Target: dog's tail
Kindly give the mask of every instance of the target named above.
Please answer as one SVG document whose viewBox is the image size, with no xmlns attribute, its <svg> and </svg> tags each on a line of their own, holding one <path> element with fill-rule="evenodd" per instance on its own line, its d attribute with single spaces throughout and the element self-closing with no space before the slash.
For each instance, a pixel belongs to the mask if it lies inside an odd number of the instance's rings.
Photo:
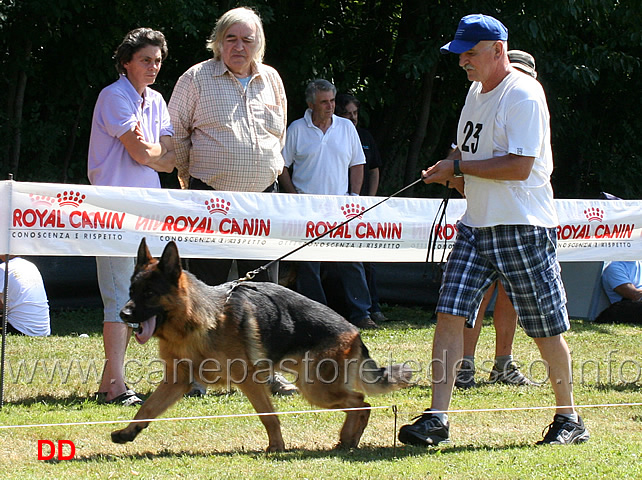
<svg viewBox="0 0 642 480">
<path fill-rule="evenodd" d="M 358 375 L 361 388 L 366 394 L 370 395 L 383 394 L 395 390 L 409 386 L 412 378 L 412 370 L 405 364 L 391 364 L 385 367 L 380 367 L 370 356 L 367 347 L 361 341 L 361 358 Z"/>
</svg>

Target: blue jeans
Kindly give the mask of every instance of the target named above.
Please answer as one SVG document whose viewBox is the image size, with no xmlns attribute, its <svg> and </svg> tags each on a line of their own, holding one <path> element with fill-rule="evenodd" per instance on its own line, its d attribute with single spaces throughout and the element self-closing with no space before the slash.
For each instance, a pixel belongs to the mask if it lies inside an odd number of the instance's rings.
<svg viewBox="0 0 642 480">
<path fill-rule="evenodd" d="M 359 262 L 329 262 L 324 264 L 326 268 L 330 267 L 335 269 L 342 282 L 345 298 L 349 308 L 349 321 L 354 322 L 361 320 L 369 316 L 371 301 L 364 270 L 363 264 Z M 296 285 L 298 292 L 320 303 L 327 305 L 327 300 L 322 284 L 320 271 L 322 262 L 298 262 L 298 269 Z"/>
</svg>

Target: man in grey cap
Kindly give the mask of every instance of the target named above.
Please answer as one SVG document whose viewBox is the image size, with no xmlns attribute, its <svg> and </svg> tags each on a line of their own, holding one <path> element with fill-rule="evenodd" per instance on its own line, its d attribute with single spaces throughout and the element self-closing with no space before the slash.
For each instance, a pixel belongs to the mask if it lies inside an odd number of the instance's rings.
<svg viewBox="0 0 642 480">
<path fill-rule="evenodd" d="M 530 54 L 526 52 L 519 50 L 508 50 L 508 56 L 511 66 L 518 70 L 531 76 L 536 79 L 537 77 L 537 73 L 535 65 L 535 61 L 534 57 Z"/>
<path fill-rule="evenodd" d="M 440 51 L 459 54 L 459 63 L 472 83 L 461 113 L 457 133 L 457 148 L 447 157 L 421 173 L 426 183 L 440 183 L 464 191 L 467 203 L 465 214 L 458 222 L 458 235 L 444 272 L 437 309 L 437 323 L 433 342 L 432 375 L 432 405 L 412 424 L 403 426 L 399 433 L 399 440 L 412 445 L 432 446 L 450 441 L 447 411 L 451 400 L 456 368 L 462 358 L 463 328 L 472 326 L 484 292 L 497 280 L 501 281 L 519 316 L 519 322 L 526 334 L 533 338 L 548 368 L 557 408 L 554 418 L 540 444 L 568 444 L 588 441 L 589 433 L 574 408 L 570 351 L 562 335 L 570 326 L 566 306 L 566 298 L 556 253 L 556 227 L 558 223 L 550 180 L 553 167 L 550 139 L 550 118 L 543 89 L 536 80 L 515 70 L 510 64 L 507 52 L 508 31 L 502 23 L 493 17 L 477 14 L 462 18 L 453 41 L 443 46 Z"/>
</svg>

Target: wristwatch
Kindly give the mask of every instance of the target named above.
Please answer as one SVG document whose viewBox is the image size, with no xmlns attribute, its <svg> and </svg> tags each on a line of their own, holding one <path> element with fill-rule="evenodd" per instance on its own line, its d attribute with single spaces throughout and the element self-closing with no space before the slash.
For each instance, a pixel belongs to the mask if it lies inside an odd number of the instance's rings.
<svg viewBox="0 0 642 480">
<path fill-rule="evenodd" d="M 460 169 L 460 160 L 456 159 L 458 160 L 454 160 L 454 164 L 453 166 L 454 170 L 453 175 L 455 177 L 461 177 L 464 175 L 463 174 Z"/>
</svg>

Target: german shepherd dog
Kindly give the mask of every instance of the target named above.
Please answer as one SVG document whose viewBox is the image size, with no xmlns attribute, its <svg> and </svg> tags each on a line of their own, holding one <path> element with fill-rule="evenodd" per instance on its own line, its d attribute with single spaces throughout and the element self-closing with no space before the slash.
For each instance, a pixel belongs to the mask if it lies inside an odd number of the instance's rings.
<svg viewBox="0 0 642 480">
<path fill-rule="evenodd" d="M 237 384 L 258 413 L 274 413 L 267 381 L 274 368 L 294 374 L 301 394 L 312 404 L 323 408 L 338 409 L 366 408 L 371 406 L 364 401 L 364 394 L 382 394 L 409 385 L 411 370 L 399 364 L 381 368 L 371 359 L 356 327 L 329 308 L 278 284 L 244 281 L 210 287 L 182 268 L 177 247 L 174 242 L 167 243 L 160 259 L 153 259 L 143 238 L 138 250 L 137 261 L 131 282 L 130 299 L 119 314 L 125 322 L 141 324 L 135 338 L 143 345 L 152 335 L 158 337 L 160 356 L 167 366 L 164 380 L 145 402 L 126 428 L 111 433 L 112 442 L 123 443 L 132 441 L 149 424 L 143 419 L 152 419 L 163 413 L 189 391 L 191 382 L 195 380 L 203 384 Z M 369 419 L 370 410 L 346 410 L 346 418 L 340 433 L 339 447 L 356 448 Z M 261 415 L 260 419 L 267 431 L 269 443 L 266 451 L 281 451 L 285 448 L 277 415 Z"/>
</svg>

